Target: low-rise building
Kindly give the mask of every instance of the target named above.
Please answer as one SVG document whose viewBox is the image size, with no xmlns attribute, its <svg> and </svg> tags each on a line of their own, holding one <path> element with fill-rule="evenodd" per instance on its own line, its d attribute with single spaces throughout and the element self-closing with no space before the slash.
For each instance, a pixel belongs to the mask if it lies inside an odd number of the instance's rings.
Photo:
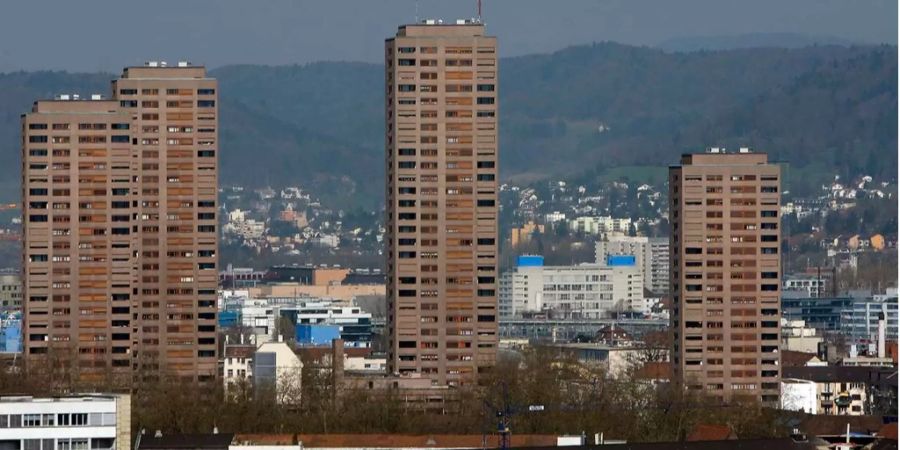
<svg viewBox="0 0 900 450">
<path fill-rule="evenodd" d="M 275 401 L 280 404 L 299 404 L 301 400 L 302 377 L 303 363 L 290 346 L 283 342 L 268 342 L 260 345 L 253 356 L 252 366 L 253 384 L 258 387 L 268 384 L 274 387 Z"/>
<path fill-rule="evenodd" d="M 804 274 L 793 274 L 786 275 L 782 282 L 782 288 L 783 292 L 791 291 L 794 292 L 803 292 L 808 297 L 821 297 L 825 296 L 828 288 L 828 279 L 820 276 Z"/>
<path fill-rule="evenodd" d="M 870 367 L 815 366 L 783 367 L 782 400 L 782 408 L 816 414 L 857 416 L 882 413 L 885 408 L 896 408 L 897 387 L 896 380 L 896 370 Z M 815 403 L 815 411 L 808 410 Z M 811 388 L 815 384 L 814 398 Z"/>
<path fill-rule="evenodd" d="M 850 296 L 834 297 L 809 297 L 805 291 L 783 291 L 781 301 L 782 317 L 789 320 L 802 320 L 807 327 L 815 328 L 821 332 L 831 332 L 841 330 L 842 313 L 854 302 Z"/>
<path fill-rule="evenodd" d="M 629 218 L 614 218 L 610 216 L 599 216 L 595 217 L 589 216 L 584 216 L 568 221 L 569 229 L 574 232 L 595 235 L 606 233 L 628 233 L 632 225 L 632 220 Z"/>
<path fill-rule="evenodd" d="M 805 321 L 801 320 L 790 320 L 783 318 L 781 319 L 782 345 L 782 350 L 787 350 L 814 354 L 818 352 L 819 344 L 823 342 L 823 338 L 815 328 L 807 327 Z"/>
<path fill-rule="evenodd" d="M 27 396 L 10 396 L 0 397 L 0 448 L 23 450 L 88 450 L 126 450 L 131 448 L 131 404 L 129 395 L 113 395 L 91 394 L 46 398 L 38 398 Z"/>
<path fill-rule="evenodd" d="M 257 343 L 269 342 L 279 334 L 288 334 L 288 329 L 292 329 L 299 345 L 329 344 L 332 339 L 339 337 L 344 340 L 347 347 L 371 348 L 372 338 L 372 315 L 363 311 L 360 307 L 346 305 L 333 301 L 305 297 L 265 298 L 250 298 L 248 291 L 223 291 L 222 314 L 229 317 L 234 317 L 234 322 L 251 331 Z"/>
</svg>

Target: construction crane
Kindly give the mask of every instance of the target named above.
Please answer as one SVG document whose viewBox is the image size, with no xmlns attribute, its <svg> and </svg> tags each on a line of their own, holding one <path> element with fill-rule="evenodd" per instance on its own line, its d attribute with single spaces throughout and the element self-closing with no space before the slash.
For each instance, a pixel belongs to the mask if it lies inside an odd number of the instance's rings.
<svg viewBox="0 0 900 450">
<path fill-rule="evenodd" d="M 504 450 L 509 449 L 511 444 L 511 420 L 513 415 L 523 412 L 543 411 L 543 405 L 530 405 L 526 408 L 517 407 L 510 402 L 508 384 L 504 382 L 502 385 L 502 397 L 503 405 L 499 407 L 484 399 L 484 404 L 486 408 L 493 412 L 497 422 L 496 431 L 498 438 L 498 443 L 497 448 Z"/>
<path fill-rule="evenodd" d="M 516 405 L 511 402 L 509 394 L 508 384 L 504 382 L 502 385 L 502 400 L 503 404 L 501 406 L 495 405 L 484 399 L 484 406 L 491 411 L 496 419 L 496 432 L 498 439 L 498 443 L 497 448 L 504 450 L 511 448 L 512 426 L 512 420 L 513 416 L 526 413 L 538 413 L 543 412 L 548 409 L 542 404 Z M 598 378 L 592 377 L 589 382 L 590 384 L 590 389 L 587 394 L 589 399 L 594 399 L 598 397 Z M 572 405 L 561 405 L 554 409 L 561 411 L 576 411 L 581 409 L 579 407 Z"/>
</svg>

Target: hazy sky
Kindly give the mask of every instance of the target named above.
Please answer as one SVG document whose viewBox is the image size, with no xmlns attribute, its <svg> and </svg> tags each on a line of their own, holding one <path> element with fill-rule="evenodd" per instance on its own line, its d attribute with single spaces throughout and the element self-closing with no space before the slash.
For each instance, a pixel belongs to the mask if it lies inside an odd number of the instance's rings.
<svg viewBox="0 0 900 450">
<path fill-rule="evenodd" d="M 73 71 L 117 71 L 120 67 L 154 59 L 175 60 L 186 59 L 213 67 L 235 63 L 288 64 L 327 60 L 379 62 L 383 51 L 383 39 L 395 32 L 397 24 L 412 22 L 416 16 L 450 19 L 474 16 L 476 0 L 152 0 L 6 0 L 0 7 L 0 72 L 24 69 L 63 69 Z M 484 18 L 490 33 L 500 37 L 501 53 L 506 56 L 555 50 L 569 45 L 609 40 L 632 44 L 653 45 L 675 37 L 764 33 L 797 33 L 840 38 L 860 42 L 897 44 L 898 0 L 483 0 Z"/>
</svg>

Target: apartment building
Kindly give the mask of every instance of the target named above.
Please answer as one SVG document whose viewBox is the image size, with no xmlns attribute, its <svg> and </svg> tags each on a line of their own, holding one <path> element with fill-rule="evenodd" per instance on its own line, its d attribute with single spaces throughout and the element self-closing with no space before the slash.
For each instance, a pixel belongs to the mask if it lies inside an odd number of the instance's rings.
<svg viewBox="0 0 900 450">
<path fill-rule="evenodd" d="M 134 247 L 133 218 L 136 212 L 130 196 L 135 186 L 130 113 L 120 109 L 117 101 L 101 100 L 98 95 L 85 99 L 74 96 L 61 96 L 56 100 L 35 101 L 32 111 L 23 116 L 23 272 L 24 306 L 23 327 L 25 358 L 30 365 L 43 355 L 50 359 L 72 359 L 70 367 L 77 367 L 83 380 L 98 380 L 110 374 L 128 374 L 132 364 L 132 334 L 133 280 L 137 274 Z"/>
<path fill-rule="evenodd" d="M 644 300 L 641 270 L 630 256 L 631 263 L 614 262 L 610 265 L 584 264 L 569 266 L 544 266 L 541 257 L 525 256 L 518 259 L 519 263 L 515 269 L 502 275 L 500 283 L 500 302 L 501 317 L 506 319 L 539 313 L 558 319 L 598 319 L 611 317 L 617 313 L 632 311 L 644 313 Z"/>
<path fill-rule="evenodd" d="M 498 77 L 497 38 L 486 35 L 483 23 L 462 20 L 451 23 L 428 19 L 420 23 L 401 26 L 395 36 L 385 40 L 386 93 L 386 235 L 389 354 L 389 371 L 400 376 L 418 374 L 429 378 L 436 385 L 464 385 L 495 364 L 497 340 L 497 245 Z"/>
<path fill-rule="evenodd" d="M 669 240 L 665 238 L 649 238 L 645 236 L 631 236 L 621 233 L 604 233 L 596 244 L 595 250 L 596 262 L 601 265 L 605 264 L 609 256 L 626 255 L 633 255 L 636 259 L 636 263 L 641 269 L 644 286 L 647 290 L 660 295 L 667 294 L 669 290 Z"/>
<path fill-rule="evenodd" d="M 702 390 L 726 402 L 737 396 L 749 396 L 770 405 L 778 404 L 780 384 L 780 277 L 781 273 L 779 220 L 780 208 L 780 166 L 769 162 L 766 155 L 743 149 L 738 153 L 727 153 L 720 149 L 711 149 L 708 153 L 688 154 L 669 170 L 672 234 L 672 256 L 674 359 L 675 377 L 689 389 Z"/>
<path fill-rule="evenodd" d="M 31 113 L 23 115 L 24 276 L 26 360 L 32 362 L 54 350 L 77 359 L 81 379 L 92 379 L 111 373 L 124 375 L 132 370 L 159 371 L 201 380 L 216 376 L 216 291 L 217 93 L 217 81 L 206 76 L 205 68 L 183 63 L 171 67 L 159 62 L 124 69 L 122 76 L 112 82 L 113 101 L 94 94 L 87 100 L 74 95 L 36 102 Z"/>
</svg>

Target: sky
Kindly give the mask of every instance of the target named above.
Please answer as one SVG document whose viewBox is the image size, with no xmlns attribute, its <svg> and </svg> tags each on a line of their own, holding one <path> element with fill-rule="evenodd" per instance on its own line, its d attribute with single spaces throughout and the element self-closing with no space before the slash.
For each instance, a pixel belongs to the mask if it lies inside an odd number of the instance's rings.
<svg viewBox="0 0 900 450">
<path fill-rule="evenodd" d="M 475 16 L 476 0 L 101 0 L 6 0 L 0 8 L 0 73 L 18 70 L 118 71 L 122 66 L 140 64 L 148 60 L 187 60 L 212 67 L 233 64 L 293 64 L 327 60 L 379 62 L 383 52 L 383 39 L 395 33 L 397 25 L 425 18 L 455 19 Z M 769 33 L 791 33 L 830 37 L 860 43 L 897 43 L 898 0 L 483 0 L 483 18 L 489 33 L 499 37 L 502 56 L 549 52 L 572 45 L 603 41 L 652 46 L 674 38 Z"/>
</svg>

